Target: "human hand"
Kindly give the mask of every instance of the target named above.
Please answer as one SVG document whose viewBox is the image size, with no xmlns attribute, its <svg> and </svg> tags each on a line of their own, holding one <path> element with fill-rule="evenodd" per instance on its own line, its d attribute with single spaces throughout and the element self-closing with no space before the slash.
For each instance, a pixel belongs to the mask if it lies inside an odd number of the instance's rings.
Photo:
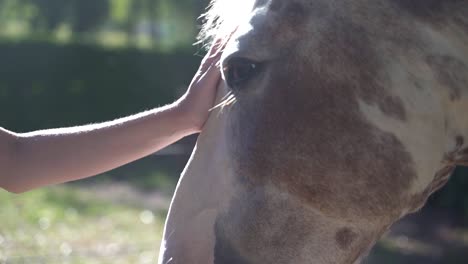
<svg viewBox="0 0 468 264">
<path fill-rule="evenodd" d="M 212 46 L 207 54 L 202 61 L 200 66 L 193 78 L 186 93 L 176 102 L 176 106 L 180 111 L 190 131 L 199 132 L 203 127 L 209 115 L 209 111 L 213 106 L 215 100 L 217 88 L 221 74 L 220 75 L 219 61 L 222 51 L 222 46 L 218 40 Z"/>
</svg>

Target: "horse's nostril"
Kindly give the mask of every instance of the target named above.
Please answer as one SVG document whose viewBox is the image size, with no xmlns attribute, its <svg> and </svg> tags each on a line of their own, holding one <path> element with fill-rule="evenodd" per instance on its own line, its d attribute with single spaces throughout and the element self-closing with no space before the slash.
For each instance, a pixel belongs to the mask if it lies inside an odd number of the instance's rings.
<svg viewBox="0 0 468 264">
<path fill-rule="evenodd" d="M 224 73 L 227 83 L 231 89 L 240 89 L 244 85 L 258 73 L 260 64 L 251 60 L 244 58 L 231 58 L 226 64 L 223 68 Z"/>
</svg>

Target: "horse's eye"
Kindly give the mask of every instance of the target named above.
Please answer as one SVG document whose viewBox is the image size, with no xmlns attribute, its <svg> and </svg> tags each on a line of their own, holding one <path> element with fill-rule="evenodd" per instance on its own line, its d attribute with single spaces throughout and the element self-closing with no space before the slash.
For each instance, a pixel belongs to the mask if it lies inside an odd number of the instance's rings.
<svg viewBox="0 0 468 264">
<path fill-rule="evenodd" d="M 230 88 L 234 89 L 238 89 L 252 78 L 258 73 L 259 69 L 259 64 L 255 62 L 248 59 L 242 58 L 231 58 L 223 68 L 225 78 L 227 83 Z"/>
</svg>

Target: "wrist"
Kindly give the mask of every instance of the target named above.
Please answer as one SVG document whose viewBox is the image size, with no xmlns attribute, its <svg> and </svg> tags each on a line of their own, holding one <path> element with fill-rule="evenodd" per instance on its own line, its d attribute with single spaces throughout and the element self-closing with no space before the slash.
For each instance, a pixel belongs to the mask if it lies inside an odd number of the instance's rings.
<svg viewBox="0 0 468 264">
<path fill-rule="evenodd" d="M 17 170 L 18 159 L 19 151 L 20 137 L 15 133 L 4 129 L 0 127 L 0 149 L 3 149 L 2 153 L 0 153 L 0 163 L 3 166 L 1 175 L 0 176 L 0 188 L 4 189 L 10 192 L 16 193 L 20 192 L 14 184 L 14 180 L 15 176 L 14 174 Z"/>
<path fill-rule="evenodd" d="M 200 132 L 203 124 L 200 119 L 195 110 L 191 108 L 189 104 L 186 101 L 185 96 L 184 96 L 178 100 L 171 105 L 171 110 L 174 114 L 174 121 L 177 122 L 180 129 L 186 135 L 188 135 Z"/>
</svg>

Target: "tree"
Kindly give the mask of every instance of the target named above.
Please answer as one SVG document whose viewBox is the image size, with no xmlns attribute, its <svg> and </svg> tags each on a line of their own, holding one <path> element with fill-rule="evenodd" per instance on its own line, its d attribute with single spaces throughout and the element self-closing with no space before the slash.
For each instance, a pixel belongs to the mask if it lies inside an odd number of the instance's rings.
<svg viewBox="0 0 468 264">
<path fill-rule="evenodd" d="M 37 29 L 44 29 L 47 31 L 51 31 L 56 29 L 60 24 L 60 23 L 64 21 L 66 16 L 67 16 L 68 10 L 70 6 L 70 1 L 56 0 L 29 0 L 29 3 L 36 6 L 39 12 L 39 16 L 37 16 L 33 23 L 33 27 Z"/>
<path fill-rule="evenodd" d="M 73 19 L 72 28 L 74 32 L 79 33 L 83 33 L 93 31 L 99 27 L 109 17 L 110 5 L 109 0 L 74 0 L 73 7 Z"/>
</svg>

